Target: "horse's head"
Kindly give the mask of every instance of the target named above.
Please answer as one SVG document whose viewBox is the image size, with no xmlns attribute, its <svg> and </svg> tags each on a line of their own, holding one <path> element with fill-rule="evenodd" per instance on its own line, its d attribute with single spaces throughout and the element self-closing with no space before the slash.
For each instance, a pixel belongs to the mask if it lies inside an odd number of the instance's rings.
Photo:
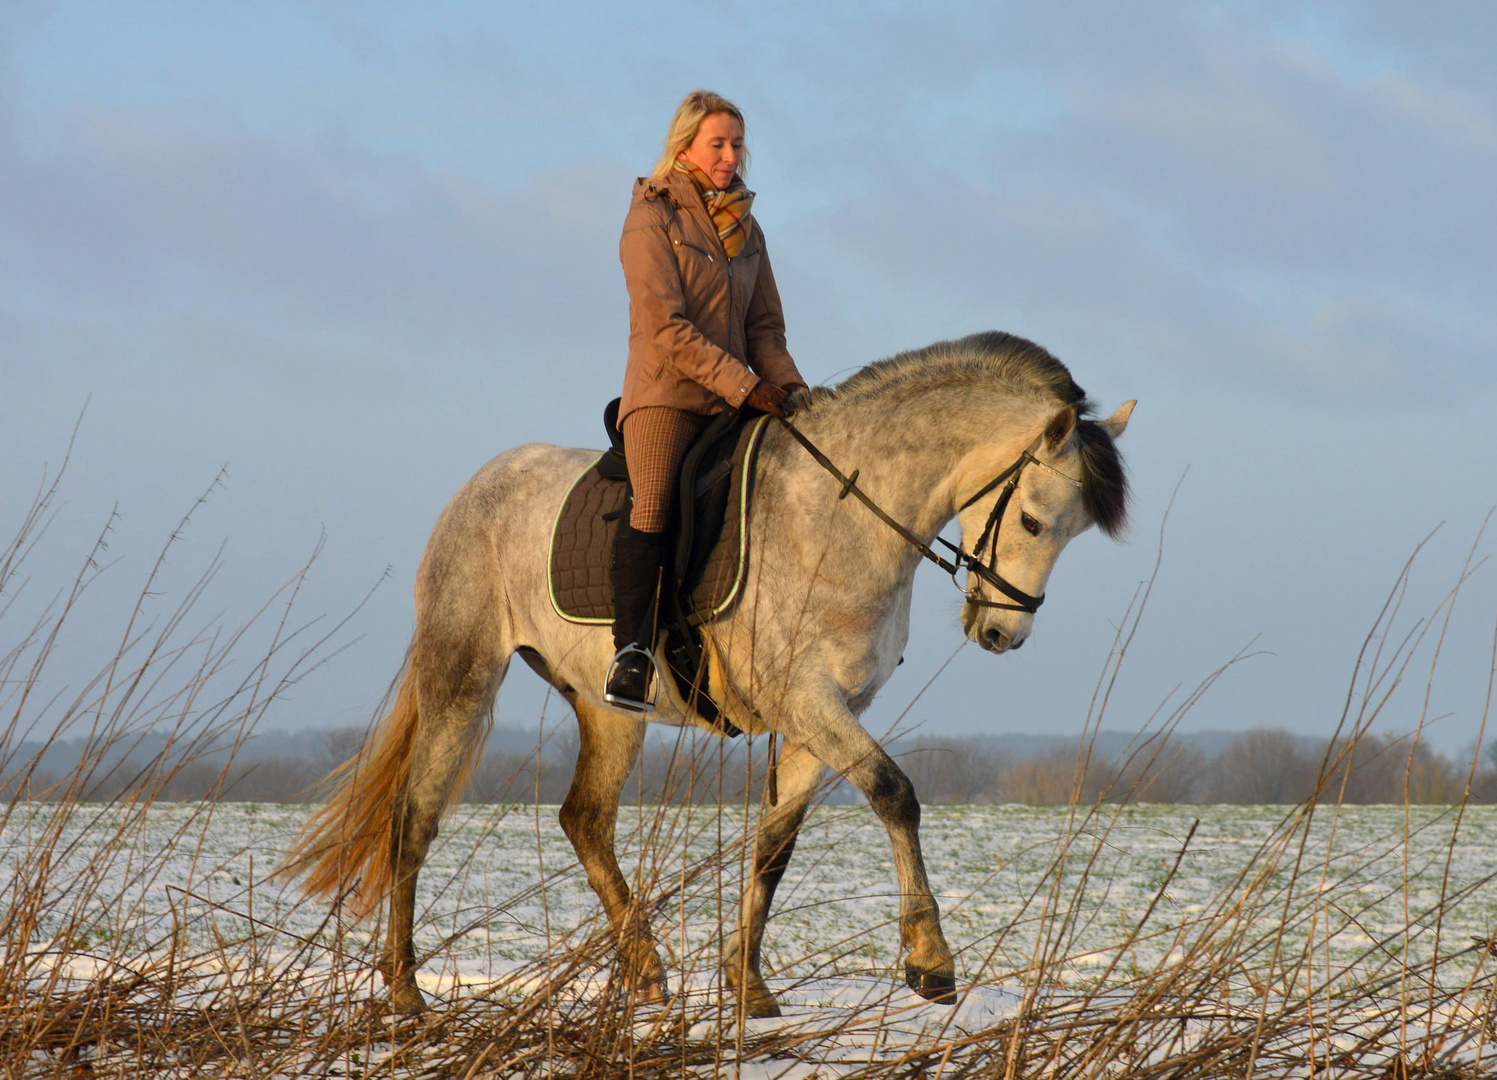
<svg viewBox="0 0 1497 1080">
<path fill-rule="evenodd" d="M 991 652 L 1020 648 L 1031 632 L 1035 610 L 1043 600 L 1046 583 L 1061 552 L 1071 539 L 1094 524 L 1114 538 L 1124 529 L 1128 485 L 1114 441 L 1126 427 L 1135 402 L 1129 400 L 1104 422 L 1087 419 L 1069 405 L 1056 413 L 1007 478 L 959 509 L 963 549 L 970 557 L 967 600 L 962 609 L 962 624 L 967 637 Z"/>
</svg>

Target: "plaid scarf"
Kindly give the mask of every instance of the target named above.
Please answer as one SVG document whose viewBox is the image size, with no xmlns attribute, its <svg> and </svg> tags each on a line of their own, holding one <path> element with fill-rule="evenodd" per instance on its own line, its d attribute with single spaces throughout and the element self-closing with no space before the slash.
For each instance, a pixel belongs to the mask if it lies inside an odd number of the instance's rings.
<svg viewBox="0 0 1497 1080">
<path fill-rule="evenodd" d="M 735 175 L 727 188 L 722 190 L 715 189 L 709 176 L 702 170 L 682 157 L 677 157 L 674 168 L 689 175 L 702 197 L 726 253 L 730 258 L 739 255 L 748 239 L 752 223 L 750 208 L 755 194 L 748 190 L 741 178 Z"/>
</svg>

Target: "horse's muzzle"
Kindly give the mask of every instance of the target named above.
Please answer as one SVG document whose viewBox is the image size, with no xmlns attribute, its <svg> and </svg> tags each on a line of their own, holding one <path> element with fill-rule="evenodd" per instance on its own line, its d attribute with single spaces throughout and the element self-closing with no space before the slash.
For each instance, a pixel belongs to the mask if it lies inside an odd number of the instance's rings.
<svg viewBox="0 0 1497 1080">
<path fill-rule="evenodd" d="M 995 653 L 1002 653 L 1020 648 L 1028 635 L 1020 636 L 1016 642 L 1011 633 L 990 622 L 983 626 L 984 610 L 967 604 L 962 610 L 962 623 L 964 631 L 969 639 L 974 641 L 987 651 Z"/>
</svg>

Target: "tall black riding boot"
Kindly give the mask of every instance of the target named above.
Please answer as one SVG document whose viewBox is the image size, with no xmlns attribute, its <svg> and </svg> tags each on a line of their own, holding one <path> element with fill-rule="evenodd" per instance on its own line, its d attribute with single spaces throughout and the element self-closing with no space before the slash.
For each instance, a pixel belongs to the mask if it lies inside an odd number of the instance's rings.
<svg viewBox="0 0 1497 1080">
<path fill-rule="evenodd" d="M 665 554 L 665 534 L 641 532 L 622 520 L 616 535 L 611 564 L 615 608 L 614 641 L 617 652 L 607 674 L 603 700 L 616 707 L 646 713 L 654 706 L 648 692 L 654 663 L 651 652 L 654 645 L 656 595 L 661 588 L 661 571 Z"/>
</svg>

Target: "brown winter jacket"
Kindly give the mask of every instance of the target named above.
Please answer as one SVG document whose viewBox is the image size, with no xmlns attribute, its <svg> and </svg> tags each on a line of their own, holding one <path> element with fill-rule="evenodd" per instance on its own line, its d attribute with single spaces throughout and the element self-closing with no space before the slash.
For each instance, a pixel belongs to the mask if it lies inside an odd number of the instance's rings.
<svg viewBox="0 0 1497 1080">
<path fill-rule="evenodd" d="M 804 381 L 786 348 L 782 308 L 761 231 L 756 219 L 741 254 L 729 260 L 696 187 L 688 174 L 677 172 L 662 180 L 638 179 L 620 243 L 620 256 L 630 300 L 629 352 L 619 420 L 640 407 L 665 406 L 703 414 L 719 413 L 727 404 L 738 408 L 762 377 L 777 385 Z"/>
</svg>

